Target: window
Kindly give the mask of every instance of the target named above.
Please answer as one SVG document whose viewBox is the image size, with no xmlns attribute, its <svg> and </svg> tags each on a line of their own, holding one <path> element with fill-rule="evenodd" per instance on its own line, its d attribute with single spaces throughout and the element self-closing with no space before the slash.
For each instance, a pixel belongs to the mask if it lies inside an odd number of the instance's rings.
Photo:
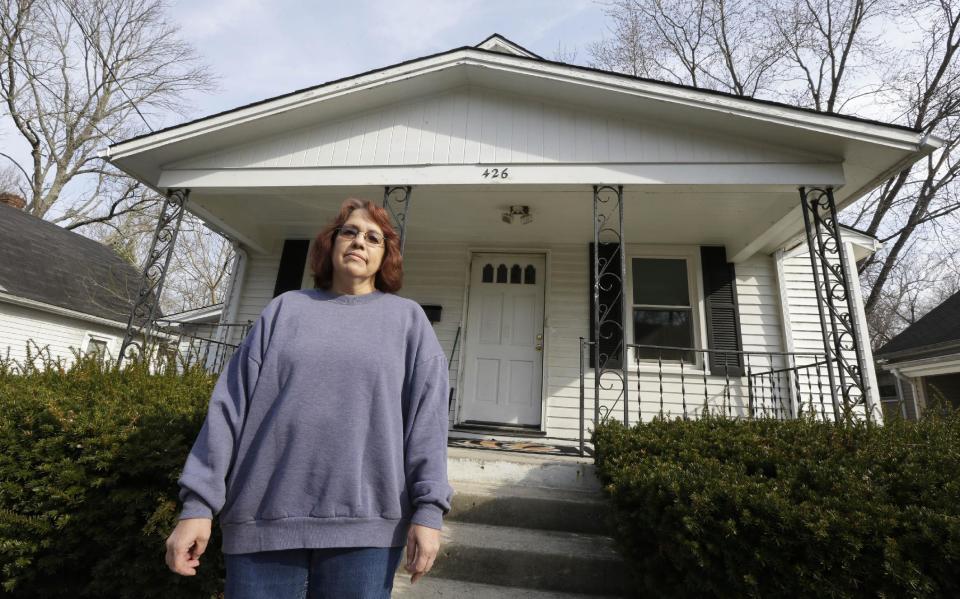
<svg viewBox="0 0 960 599">
<path fill-rule="evenodd" d="M 92 337 L 88 339 L 87 345 L 84 351 L 85 355 L 95 354 L 98 360 L 102 360 L 106 354 L 108 344 L 105 340 L 93 338 Z"/>
<path fill-rule="evenodd" d="M 632 258 L 631 263 L 632 273 L 632 297 L 633 344 L 690 348 L 696 346 L 694 339 L 694 312 L 690 291 L 687 260 L 683 258 Z M 696 362 L 695 351 L 663 350 L 651 348 L 635 348 L 640 359 L 680 360 L 691 364 Z"/>
<path fill-rule="evenodd" d="M 159 367 L 164 370 L 170 367 L 176 368 L 178 360 L 178 341 L 159 340 L 157 348 L 157 353 L 155 358 Z"/>
<path fill-rule="evenodd" d="M 496 270 L 496 283 L 507 283 L 509 274 L 509 284 L 536 284 L 536 269 L 534 265 L 526 265 L 525 269 L 519 264 L 514 264 L 508 269 L 506 264 L 500 264 Z M 488 262 L 482 269 L 482 275 L 481 282 L 486 283 L 494 283 L 494 266 Z"/>
</svg>

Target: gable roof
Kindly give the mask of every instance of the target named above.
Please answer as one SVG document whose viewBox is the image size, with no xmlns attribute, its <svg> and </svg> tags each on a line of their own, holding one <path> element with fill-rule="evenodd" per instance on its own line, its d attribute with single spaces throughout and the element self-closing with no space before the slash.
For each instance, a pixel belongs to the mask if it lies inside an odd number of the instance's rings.
<svg viewBox="0 0 960 599">
<path fill-rule="evenodd" d="M 110 144 L 108 148 L 121 147 L 135 141 L 174 131 L 237 112 L 305 94 L 393 69 L 466 51 L 497 55 L 507 55 L 537 63 L 562 67 L 586 73 L 603 74 L 621 79 L 647 83 L 669 89 L 687 90 L 708 96 L 728 98 L 755 104 L 788 109 L 797 112 L 886 127 L 912 132 L 921 132 L 920 128 L 882 122 L 877 120 L 838 113 L 826 113 L 810 108 L 797 106 L 775 101 L 737 95 L 733 93 L 632 75 L 624 73 L 545 59 L 495 32 L 477 46 L 462 46 L 336 79 L 253 102 L 150 132 L 138 135 Z"/>
<path fill-rule="evenodd" d="M 542 57 L 497 33 L 494 33 L 474 47 L 481 49 L 495 51 L 542 60 Z"/>
<path fill-rule="evenodd" d="M 464 87 L 484 89 L 574 106 L 585 106 L 594 112 L 640 119 L 647 123 L 676 123 L 688 129 L 764 142 L 775 141 L 783 146 L 819 155 L 821 162 L 843 170 L 844 183 L 834 193 L 839 209 L 942 144 L 942 140 L 911 128 L 845 115 L 829 114 L 799 107 L 558 62 L 526 55 L 530 52 L 498 35 L 483 42 L 497 46 L 496 50 L 466 46 L 384 67 L 256 102 L 115 143 L 101 152 L 101 156 L 131 176 L 160 192 L 180 184 L 177 177 L 162 179 L 170 164 L 283 133 L 293 134 L 300 129 L 418 97 L 429 98 L 441 92 Z M 441 169 L 418 170 L 418 184 L 427 184 Z M 810 176 L 810 183 L 831 184 L 836 178 L 822 172 Z M 217 187 L 209 179 L 205 186 Z"/>
<path fill-rule="evenodd" d="M 948 348 L 960 343 L 960 291 L 950 297 L 904 330 L 875 352 L 875 356 L 879 357 L 916 351 L 918 353 L 922 350 L 936 351 L 939 347 Z"/>
<path fill-rule="evenodd" d="M 141 273 L 107 246 L 10 206 L 0 203 L 0 293 L 31 300 L 122 323 L 126 323 L 139 290 Z"/>
</svg>

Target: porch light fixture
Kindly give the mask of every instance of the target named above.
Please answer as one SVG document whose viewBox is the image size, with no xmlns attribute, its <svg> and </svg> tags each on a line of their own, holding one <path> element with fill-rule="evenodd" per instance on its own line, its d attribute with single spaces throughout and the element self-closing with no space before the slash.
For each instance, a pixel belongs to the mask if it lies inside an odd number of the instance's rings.
<svg viewBox="0 0 960 599">
<path fill-rule="evenodd" d="M 525 205 L 513 205 L 509 207 L 509 211 L 502 213 L 502 221 L 508 224 L 512 224 L 515 216 L 520 216 L 520 222 L 525 225 L 531 223 L 533 219 L 529 206 Z"/>
</svg>

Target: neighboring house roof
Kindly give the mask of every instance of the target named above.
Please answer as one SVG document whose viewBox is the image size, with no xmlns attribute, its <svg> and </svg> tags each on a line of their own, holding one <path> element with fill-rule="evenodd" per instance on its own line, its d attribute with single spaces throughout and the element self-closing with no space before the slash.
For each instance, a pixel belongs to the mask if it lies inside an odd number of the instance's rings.
<svg viewBox="0 0 960 599">
<path fill-rule="evenodd" d="M 0 293 L 35 301 L 118 322 L 126 323 L 139 290 L 141 273 L 107 246 L 10 206 L 0 203 Z"/>
<path fill-rule="evenodd" d="M 877 358 L 900 358 L 919 355 L 953 354 L 957 352 L 957 346 L 960 346 L 960 293 L 956 293 L 904 330 L 874 353 Z"/>
<path fill-rule="evenodd" d="M 223 303 L 217 303 L 207 306 L 186 310 L 181 312 L 169 314 L 164 317 L 163 321 L 173 324 L 214 324 L 218 323 L 223 309 Z"/>
</svg>

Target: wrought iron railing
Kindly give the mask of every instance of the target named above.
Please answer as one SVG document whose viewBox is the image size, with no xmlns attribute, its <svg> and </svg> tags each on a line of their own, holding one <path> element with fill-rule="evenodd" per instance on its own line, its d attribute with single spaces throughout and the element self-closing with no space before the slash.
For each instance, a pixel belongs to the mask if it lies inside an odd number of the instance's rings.
<svg viewBox="0 0 960 599">
<path fill-rule="evenodd" d="M 636 344 L 626 344 L 630 388 L 626 394 L 622 388 L 623 376 L 605 377 L 609 369 L 600 369 L 600 380 L 594 380 L 596 369 L 586 367 L 584 358 L 595 343 L 580 337 L 580 408 L 579 412 L 580 454 L 586 455 L 585 428 L 589 403 L 593 406 L 593 423 L 603 423 L 615 411 L 627 413 L 631 422 L 661 418 L 689 418 L 708 413 L 714 416 L 749 419 L 756 418 L 788 419 L 803 416 L 824 420 L 835 420 L 844 417 L 834 411 L 825 354 L 813 352 L 765 352 L 704 349 Z M 630 398 L 628 407 L 621 403 L 624 397 Z M 588 392 L 587 378 L 593 388 Z"/>
<path fill-rule="evenodd" d="M 168 321 L 157 320 L 157 336 L 162 371 L 172 367 L 180 371 L 197 364 L 216 374 L 220 373 L 250 329 L 253 323 L 192 324 L 173 323 Z"/>
</svg>

